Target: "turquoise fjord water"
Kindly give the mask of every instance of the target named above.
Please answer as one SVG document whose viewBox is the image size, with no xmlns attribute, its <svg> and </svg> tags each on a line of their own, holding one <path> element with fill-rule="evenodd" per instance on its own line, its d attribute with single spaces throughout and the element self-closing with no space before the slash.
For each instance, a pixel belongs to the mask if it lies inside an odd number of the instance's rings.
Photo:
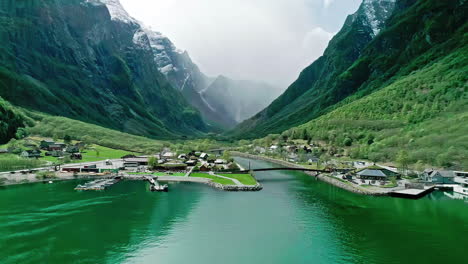
<svg viewBox="0 0 468 264">
<path fill-rule="evenodd" d="M 170 184 L 170 193 L 150 193 L 144 182 L 121 182 L 105 192 L 76 192 L 72 189 L 78 182 L 65 182 L 48 185 L 37 184 L 11 187 L 0 189 L 0 263 L 171 263 L 345 263 L 464 263 L 468 256 L 465 250 L 468 240 L 468 205 L 462 201 L 447 199 L 440 191 L 418 201 L 400 199 L 368 197 L 352 194 L 318 181 L 300 172 L 266 172 L 256 174 L 264 186 L 264 191 L 253 193 L 226 193 L 198 184 Z M 276 166 L 265 162 L 251 161 L 253 167 Z M 248 160 L 238 159 L 241 164 L 248 166 Z"/>
</svg>

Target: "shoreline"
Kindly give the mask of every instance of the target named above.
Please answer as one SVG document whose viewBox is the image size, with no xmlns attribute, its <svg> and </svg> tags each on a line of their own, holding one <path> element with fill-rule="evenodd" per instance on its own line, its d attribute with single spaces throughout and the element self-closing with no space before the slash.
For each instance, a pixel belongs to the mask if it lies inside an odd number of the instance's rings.
<svg viewBox="0 0 468 264">
<path fill-rule="evenodd" d="M 60 173 L 56 173 L 57 178 L 39 179 L 36 178 L 37 174 L 32 173 L 24 174 L 17 173 L 13 174 L 0 173 L 0 178 L 4 178 L 7 179 L 4 184 L 0 185 L 0 188 L 6 188 L 12 186 L 41 183 L 46 184 L 50 181 L 55 182 L 78 180 L 86 180 L 107 179 L 111 177 L 104 175 L 89 175 L 83 174 L 77 175 L 70 173 L 58 172 Z M 214 180 L 207 178 L 190 177 L 180 176 L 158 176 L 158 181 L 165 182 L 172 182 L 176 183 L 181 182 L 197 183 L 204 184 L 216 189 L 224 191 L 235 192 L 239 191 L 244 192 L 248 192 L 259 191 L 263 189 L 262 185 L 258 183 L 255 185 L 244 185 L 240 186 L 236 185 L 223 185 L 212 181 Z M 139 176 L 132 176 L 128 175 L 123 177 L 123 180 L 139 181 L 143 181 L 145 177 Z M 11 176 L 21 176 L 12 181 Z"/>
<path fill-rule="evenodd" d="M 363 195 L 376 196 L 390 196 L 391 191 L 378 191 L 370 189 L 366 189 L 359 187 L 354 186 L 350 184 L 337 180 L 339 179 L 322 174 L 318 174 L 316 175 L 311 172 L 304 171 L 304 173 L 310 176 L 315 177 L 320 180 L 327 183 L 350 192 Z M 270 162 L 276 164 L 277 164 L 291 168 L 305 168 L 303 166 L 286 161 L 274 159 L 274 158 L 267 157 L 249 154 L 241 152 L 234 151 L 230 151 L 231 155 L 239 157 Z"/>
</svg>

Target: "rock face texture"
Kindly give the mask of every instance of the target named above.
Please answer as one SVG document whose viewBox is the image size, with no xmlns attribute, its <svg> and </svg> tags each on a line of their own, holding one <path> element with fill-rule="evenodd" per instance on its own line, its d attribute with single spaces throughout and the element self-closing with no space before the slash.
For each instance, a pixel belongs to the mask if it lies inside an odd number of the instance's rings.
<svg viewBox="0 0 468 264">
<path fill-rule="evenodd" d="M 171 83 L 162 73 L 147 33 L 137 21 L 128 15 L 117 0 L 1 0 L 0 7 L 0 96 L 16 105 L 52 114 L 65 116 L 136 134 L 160 138 L 201 134 L 208 130 L 198 111 L 185 100 L 180 91 L 172 87 Z"/>
</svg>

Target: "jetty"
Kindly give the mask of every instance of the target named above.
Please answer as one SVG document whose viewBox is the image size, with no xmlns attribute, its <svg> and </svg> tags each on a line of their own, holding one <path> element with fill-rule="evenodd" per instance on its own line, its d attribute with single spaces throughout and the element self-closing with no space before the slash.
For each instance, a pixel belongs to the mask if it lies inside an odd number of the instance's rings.
<svg viewBox="0 0 468 264">
<path fill-rule="evenodd" d="M 168 185 L 166 184 L 162 185 L 157 181 L 157 177 L 155 178 L 154 178 L 150 176 L 144 176 L 145 180 L 147 180 L 150 184 L 150 191 L 155 192 L 168 192 Z"/>
<path fill-rule="evenodd" d="M 435 186 L 430 186 L 432 187 L 422 188 L 412 188 L 390 192 L 389 195 L 392 197 L 404 198 L 411 199 L 417 199 L 421 198 L 435 190 Z"/>
<path fill-rule="evenodd" d="M 75 186 L 75 190 L 84 191 L 102 191 L 106 189 L 111 186 L 120 181 L 119 179 L 115 178 L 111 179 L 106 179 L 96 180 L 83 184 L 81 184 L 76 187 Z"/>
</svg>

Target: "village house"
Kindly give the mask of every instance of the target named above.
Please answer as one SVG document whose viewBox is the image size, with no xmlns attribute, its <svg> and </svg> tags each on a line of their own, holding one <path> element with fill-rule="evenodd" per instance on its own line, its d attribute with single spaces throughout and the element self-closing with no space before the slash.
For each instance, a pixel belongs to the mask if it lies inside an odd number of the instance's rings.
<svg viewBox="0 0 468 264">
<path fill-rule="evenodd" d="M 185 161 L 185 165 L 186 164 L 189 166 L 196 166 L 198 162 L 197 160 L 189 160 Z"/>
<path fill-rule="evenodd" d="M 375 180 L 386 181 L 390 179 L 390 177 L 396 177 L 397 179 L 401 178 L 401 175 L 387 169 L 376 166 L 372 166 L 363 169 L 357 173 L 360 179 L 367 180 Z"/>
<path fill-rule="evenodd" d="M 26 158 L 40 158 L 41 156 L 41 151 L 37 150 L 26 150 L 21 153 L 21 157 Z"/>
<path fill-rule="evenodd" d="M 8 152 L 8 150 L 6 149 L 0 149 L 0 154 L 7 154 Z"/>
<path fill-rule="evenodd" d="M 280 148 L 276 145 L 271 145 L 273 146 L 270 146 L 269 150 L 270 148 L 270 151 L 276 151 Z"/>
<path fill-rule="evenodd" d="M 52 144 L 48 146 L 48 150 L 51 151 L 57 150 L 58 151 L 62 151 L 66 148 L 66 144 L 62 143 L 55 143 L 53 144 Z"/>
<path fill-rule="evenodd" d="M 46 150 L 48 150 L 49 146 L 55 143 L 52 139 L 44 139 L 46 140 L 42 140 L 40 143 L 40 148 Z"/>
<path fill-rule="evenodd" d="M 216 159 L 214 163 L 219 165 L 220 164 L 227 164 L 228 162 L 226 160 L 222 159 Z"/>
<path fill-rule="evenodd" d="M 171 152 L 166 152 L 164 153 L 163 153 L 162 157 L 167 159 L 171 159 L 175 157 L 176 155 L 175 153 Z"/>
<path fill-rule="evenodd" d="M 204 160 L 207 160 L 209 156 L 207 153 L 201 153 L 199 157 Z"/>
<path fill-rule="evenodd" d="M 436 170 L 428 169 L 423 172 L 422 177 L 422 178 L 425 182 L 437 184 L 454 184 L 455 182 L 455 173 L 452 171 Z"/>
<path fill-rule="evenodd" d="M 133 167 L 134 164 L 136 164 L 136 167 L 141 166 L 147 166 L 149 161 L 149 158 L 147 157 L 133 157 L 135 158 L 130 158 L 124 159 L 124 164 L 127 163 Z"/>
<path fill-rule="evenodd" d="M 187 155 L 185 154 L 180 154 L 178 157 L 178 159 L 182 160 L 186 160 L 187 159 Z"/>
<path fill-rule="evenodd" d="M 211 166 L 207 163 L 203 164 L 199 167 L 200 172 L 201 171 L 205 171 L 203 172 L 210 171 L 211 171 Z"/>
</svg>

